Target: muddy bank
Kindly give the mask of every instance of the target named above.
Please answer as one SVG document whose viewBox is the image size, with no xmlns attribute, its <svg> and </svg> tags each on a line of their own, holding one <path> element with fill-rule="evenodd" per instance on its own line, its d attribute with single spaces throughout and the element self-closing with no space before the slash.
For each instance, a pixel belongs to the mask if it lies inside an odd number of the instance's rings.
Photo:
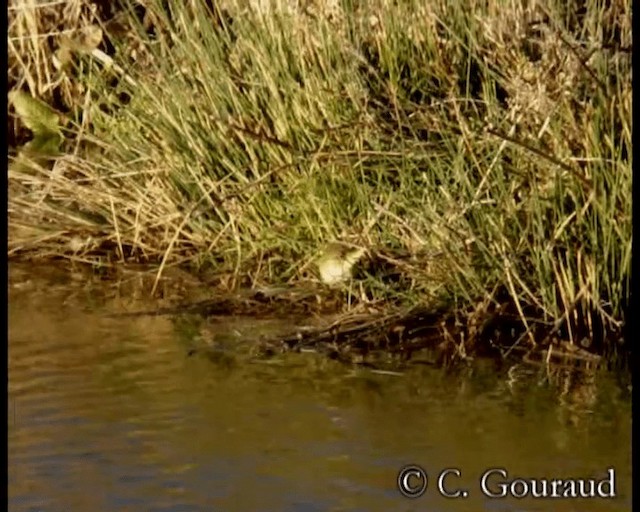
<svg viewBox="0 0 640 512">
<path fill-rule="evenodd" d="M 463 323 L 446 310 L 423 307 L 404 308 L 390 304 L 364 302 L 343 291 L 312 287 L 305 289 L 291 287 L 239 292 L 193 302 L 184 302 L 161 308 L 118 313 L 114 316 L 196 315 L 206 317 L 296 318 L 315 317 L 314 325 L 292 328 L 291 332 L 258 340 L 253 350 L 254 356 L 267 358 L 288 352 L 315 352 L 347 364 L 356 364 L 381 369 L 399 368 L 415 364 L 454 365 L 468 363 L 478 356 L 511 361 L 520 360 L 529 365 L 591 372 L 599 367 L 603 357 L 588 348 L 592 341 L 585 338 L 579 343 L 573 343 L 563 338 L 562 326 L 535 325 L 533 329 L 523 330 L 516 314 L 505 314 L 506 308 L 482 314 L 482 323 Z"/>
</svg>

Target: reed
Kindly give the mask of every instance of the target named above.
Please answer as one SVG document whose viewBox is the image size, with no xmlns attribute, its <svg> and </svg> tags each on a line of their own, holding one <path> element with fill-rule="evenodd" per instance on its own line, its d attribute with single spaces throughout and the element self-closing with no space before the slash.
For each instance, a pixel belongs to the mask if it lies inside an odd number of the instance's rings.
<svg viewBox="0 0 640 512">
<path fill-rule="evenodd" d="M 584 2 L 581 11 L 555 0 L 528 2 L 509 0 L 446 2 L 318 2 L 304 10 L 281 6 L 264 9 L 237 1 L 212 10 L 205 2 L 149 1 L 145 17 L 133 2 L 119 13 L 118 32 L 103 26 L 115 68 L 89 53 L 74 55 L 73 64 L 45 81 L 76 84 L 79 94 L 63 108 L 68 119 L 64 154 L 49 163 L 11 164 L 9 171 L 9 254 L 14 257 L 63 257 L 99 266 L 137 261 L 157 263 L 160 271 L 172 264 L 214 273 L 233 286 L 303 281 L 318 278 L 313 265 L 321 248 L 333 240 L 363 248 L 376 260 L 392 266 L 404 279 L 390 280 L 374 269 L 365 277 L 373 297 L 391 297 L 405 304 L 443 303 L 461 311 L 473 311 L 479 303 L 507 304 L 533 337 L 533 324 L 562 325 L 563 334 L 578 344 L 584 335 L 616 349 L 607 333 L 620 331 L 629 294 L 631 240 L 631 9 L 627 2 Z M 10 69 L 16 85 L 44 99 L 41 86 L 32 86 L 43 53 L 42 48 L 16 46 L 23 31 L 40 25 L 14 19 L 10 27 L 10 58 L 25 64 Z M 15 0 L 17 14 L 29 7 Z"/>
</svg>

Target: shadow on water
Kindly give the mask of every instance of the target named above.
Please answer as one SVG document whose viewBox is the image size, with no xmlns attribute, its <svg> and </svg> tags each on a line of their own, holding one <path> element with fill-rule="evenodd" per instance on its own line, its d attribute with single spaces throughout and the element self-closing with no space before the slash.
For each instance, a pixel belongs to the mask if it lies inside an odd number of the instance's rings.
<svg viewBox="0 0 640 512">
<path fill-rule="evenodd" d="M 463 370 L 449 371 L 428 366 L 415 368 L 400 376 L 376 374 L 310 354 L 292 354 L 268 360 L 251 360 L 251 344 L 262 335 L 289 331 L 296 319 L 255 321 L 247 318 L 193 319 L 163 316 L 121 317 L 106 314 L 122 309 L 123 294 L 110 283 L 56 272 L 39 275 L 32 268 L 10 268 L 9 339 L 9 509 L 13 511 L 134 510 L 314 511 L 319 510 L 521 510 L 596 511 L 629 509 L 631 501 L 630 456 L 631 410 L 628 390 L 606 374 L 583 376 L 549 374 L 542 369 L 480 361 Z M 511 477 L 568 478 L 605 478 L 607 468 L 615 468 L 617 498 L 582 500 L 489 499 L 480 491 L 479 476 L 492 467 L 505 468 Z M 397 472 L 406 464 L 419 464 L 432 476 L 426 493 L 415 501 L 402 497 L 396 487 Z M 437 474 L 445 468 L 458 468 L 463 476 L 446 480 L 450 488 L 468 488 L 467 499 L 445 499 L 436 492 Z"/>
</svg>

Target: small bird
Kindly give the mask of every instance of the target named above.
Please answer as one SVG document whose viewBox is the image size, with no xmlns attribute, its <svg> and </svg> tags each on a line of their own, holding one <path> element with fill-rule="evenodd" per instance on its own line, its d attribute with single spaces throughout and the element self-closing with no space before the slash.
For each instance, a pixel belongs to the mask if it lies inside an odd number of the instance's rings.
<svg viewBox="0 0 640 512">
<path fill-rule="evenodd" d="M 348 280 L 351 276 L 353 267 L 367 251 L 363 248 L 358 248 L 350 247 L 337 243 L 331 243 L 326 248 L 320 258 L 318 259 L 317 264 L 321 279 L 325 284 L 332 285 L 338 284 Z"/>
</svg>

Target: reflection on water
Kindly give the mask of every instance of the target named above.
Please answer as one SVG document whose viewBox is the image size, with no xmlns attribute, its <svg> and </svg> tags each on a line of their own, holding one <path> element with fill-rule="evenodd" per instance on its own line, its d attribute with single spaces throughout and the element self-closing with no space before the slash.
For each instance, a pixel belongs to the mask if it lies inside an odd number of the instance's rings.
<svg viewBox="0 0 640 512">
<path fill-rule="evenodd" d="M 519 510 L 598 511 L 631 509 L 629 393 L 605 374 L 579 379 L 522 367 L 502 368 L 484 361 L 457 373 L 426 367 L 413 369 L 400 377 L 368 373 L 303 353 L 274 361 L 251 362 L 246 355 L 252 339 L 282 327 L 282 322 L 253 322 L 248 319 L 211 320 L 161 317 L 109 317 L 123 300 L 112 288 L 50 276 L 25 278 L 24 269 L 11 269 L 9 313 L 9 511 L 211 511 L 300 511 Z M 489 467 L 504 467 L 511 476 L 558 478 L 603 478 L 608 467 L 616 468 L 616 500 L 489 500 L 480 493 L 478 478 Z M 432 476 L 426 495 L 414 500 L 403 498 L 395 487 L 398 470 L 409 463 L 421 464 Z M 435 493 L 435 478 L 442 468 L 459 468 L 463 477 L 447 481 L 470 490 L 467 499 L 446 499 Z M 193 347 L 202 347 L 189 357 Z"/>
</svg>

